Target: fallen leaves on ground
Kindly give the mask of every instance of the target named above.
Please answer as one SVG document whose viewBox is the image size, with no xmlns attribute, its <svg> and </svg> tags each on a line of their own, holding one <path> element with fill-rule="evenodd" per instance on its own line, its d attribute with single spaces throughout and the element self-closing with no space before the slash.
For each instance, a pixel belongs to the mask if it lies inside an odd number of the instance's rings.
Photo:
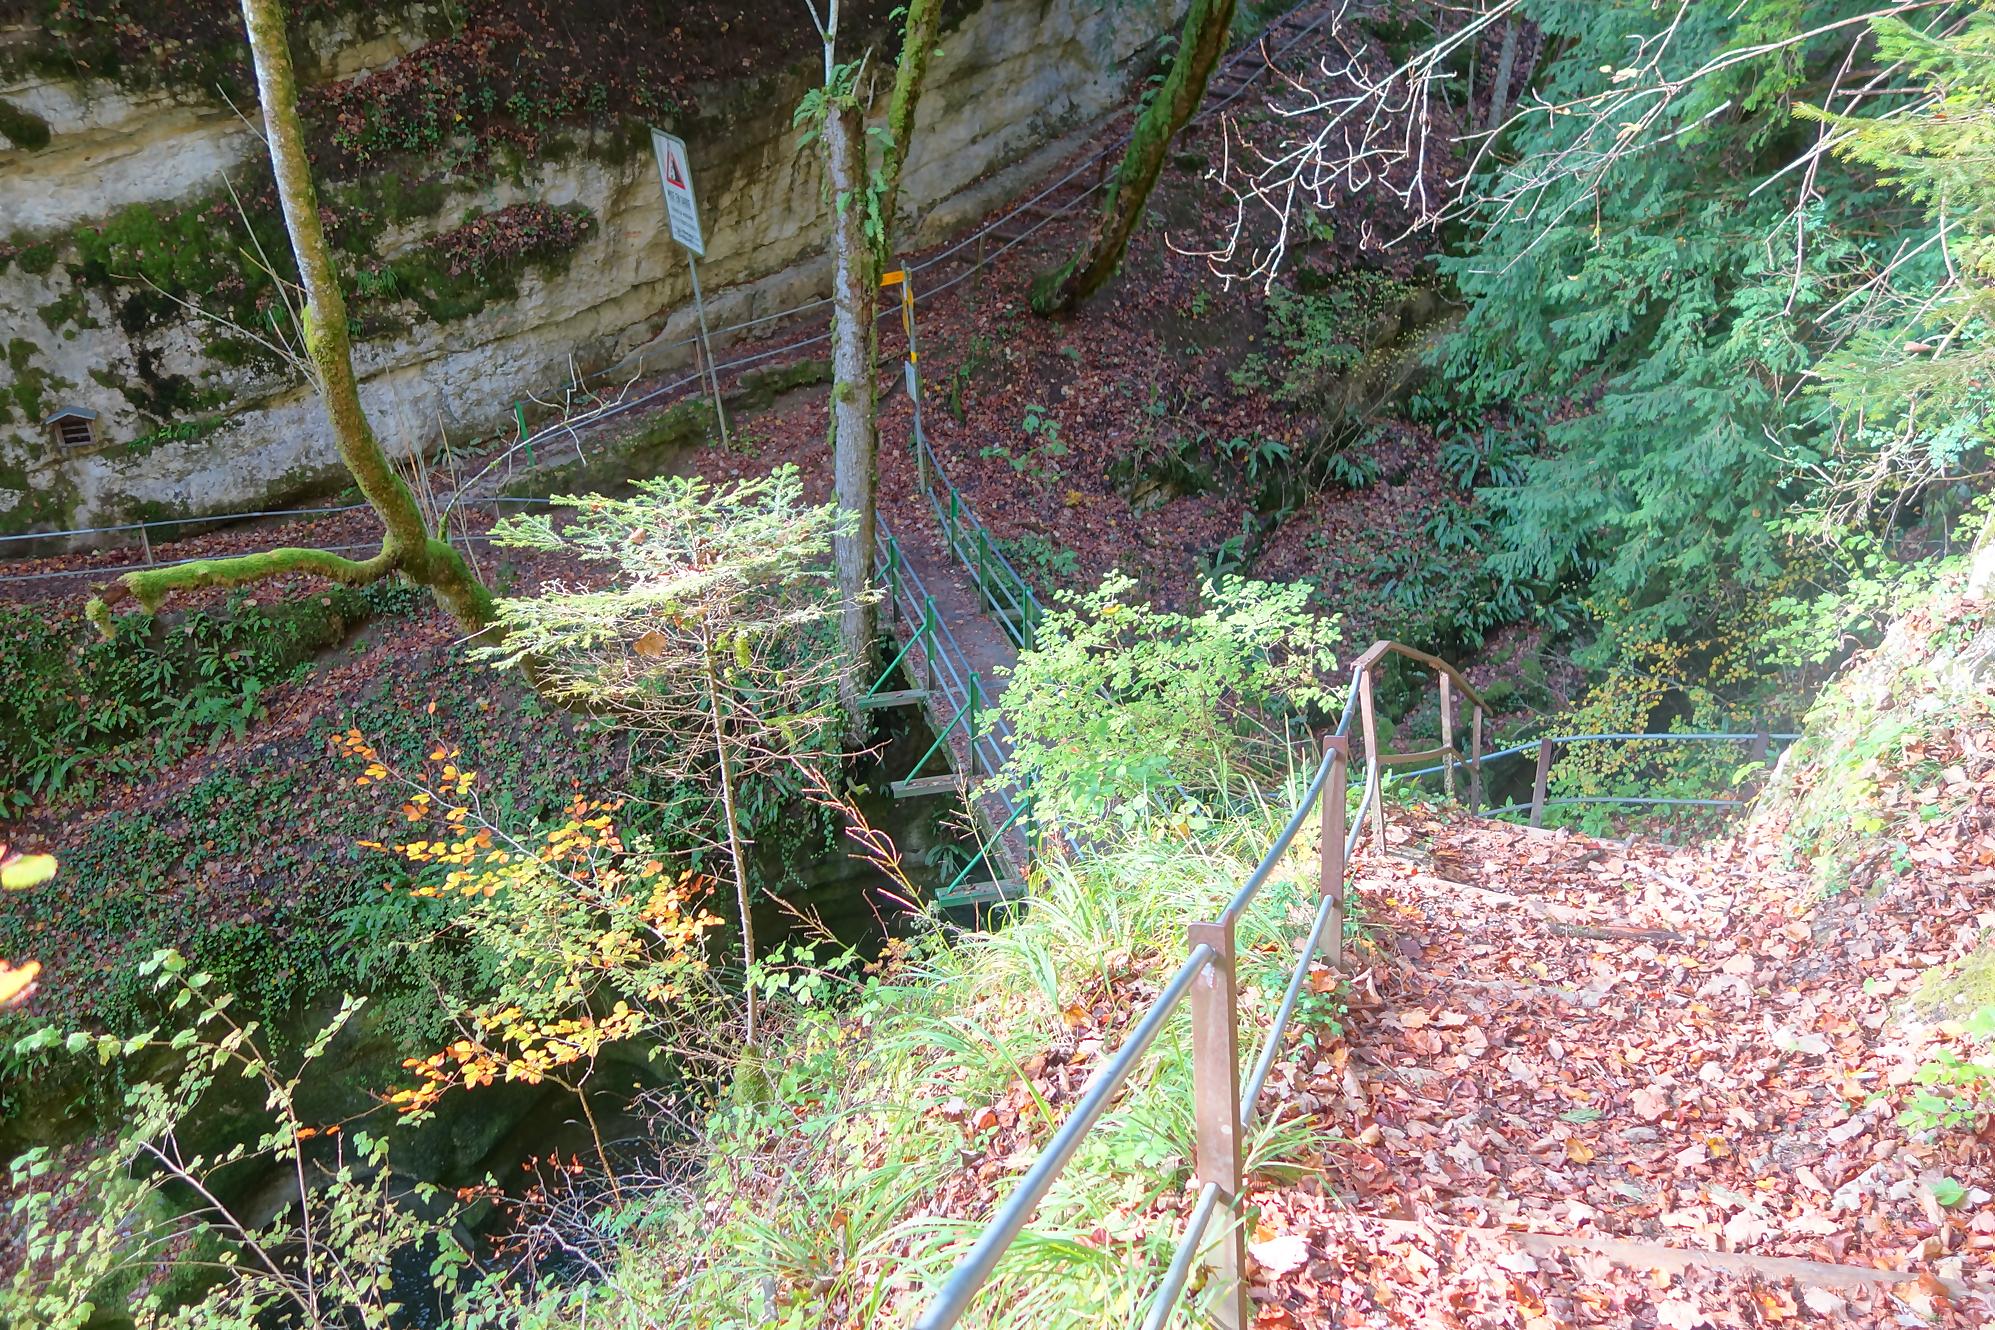
<svg viewBox="0 0 1995 1330">
<path fill-rule="evenodd" d="M 1804 1317 L 1833 1323 L 1982 1325 L 1995 1301 L 1995 1152 L 1983 1135 L 1911 1132 L 1896 1120 L 1916 1068 L 1943 1035 L 1902 1017 L 1902 994 L 1919 973 L 1965 954 L 1995 921 L 1995 869 L 1958 854 L 1953 872 L 1901 875 L 1872 897 L 1820 898 L 1768 850 L 1735 842 L 1691 852 L 1396 810 L 1422 854 L 1369 860 L 1359 881 L 1368 918 L 1394 938 L 1364 980 L 1379 1004 L 1354 1013 L 1343 1060 L 1302 1051 L 1276 1068 L 1273 1093 L 1321 1127 L 1321 1177 L 1308 1186 L 1259 1190 L 1261 1223 L 1308 1237 L 1319 1258 L 1265 1290 L 1297 1325 L 1748 1326 Z M 1503 1258 L 1463 1232 L 1513 1230 L 1913 1272 L 1899 1283 L 1851 1291 L 1699 1268 L 1656 1279 L 1588 1254 Z M 1421 1242 L 1365 1228 L 1366 1219 L 1431 1224 Z M 1986 805 L 1995 808 L 1995 759 L 1972 766 Z M 1352 1095 L 1343 1065 L 1360 1069 L 1361 1091 Z"/>
</svg>

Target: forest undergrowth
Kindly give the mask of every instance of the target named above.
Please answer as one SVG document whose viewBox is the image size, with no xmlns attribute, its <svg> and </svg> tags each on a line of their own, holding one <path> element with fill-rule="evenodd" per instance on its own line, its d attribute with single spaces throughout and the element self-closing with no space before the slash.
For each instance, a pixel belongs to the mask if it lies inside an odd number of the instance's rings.
<svg viewBox="0 0 1995 1330">
<path fill-rule="evenodd" d="M 1314 968 L 1252 1137 L 1246 1227 L 1261 1325 L 1402 1320 L 1468 1327 L 1983 1324 L 1994 1241 L 1995 741 L 1990 738 L 1990 321 L 1995 11 L 1980 0 L 1869 10 L 1825 1 L 1682 9 L 1534 0 L 1399 22 L 1370 10 L 1289 59 L 1283 115 L 1254 102 L 1179 135 L 1110 291 L 1063 320 L 1033 315 L 1027 293 L 1092 223 L 1077 211 L 918 309 L 926 429 L 965 500 L 1052 609 L 1004 700 L 1055 851 L 1031 871 L 1031 902 L 968 922 L 924 908 L 920 884 L 969 853 L 929 835 L 902 860 L 835 767 L 823 550 L 852 532 L 832 509 L 825 392 L 799 356 L 723 447 L 686 436 L 685 481 L 661 480 L 470 535 L 506 644 L 475 645 L 401 582 L 329 587 L 296 573 L 244 592 L 209 586 L 93 639 L 65 580 L 12 583 L 0 721 L 13 841 L 55 851 L 63 872 L 0 900 L 0 979 L 32 1001 L 0 1018 L 18 1239 L 3 1252 L 17 1320 L 79 1326 L 117 1299 L 166 1325 L 324 1324 L 322 1296 L 371 1329 L 399 1324 L 409 1296 L 460 1324 L 816 1325 L 906 1322 L 970 1242 L 1184 950 L 1183 928 L 1231 894 L 1286 817 L 1299 780 L 1275 735 L 1342 705 L 1334 655 L 1387 636 L 1461 660 L 1492 711 L 1488 735 L 1800 727 L 1806 736 L 1773 765 L 1627 745 L 1561 759 L 1554 796 L 1758 796 L 1747 817 L 1553 810 L 1550 832 L 1475 823 L 1421 786 L 1389 786 L 1387 852 L 1361 857 L 1353 974 Z M 1001 1263 L 978 1311 L 989 1326 L 1127 1324 L 1142 1315 L 1193 1197 L 1187 1033 L 1179 1016 Z M 868 858 L 877 955 L 812 926 L 757 950 L 749 847 L 785 862 L 844 854 L 839 828 Z M 1388 107 L 1443 95 L 1398 128 L 1461 152 L 1299 197 L 1259 171 L 1290 163 L 1356 181 L 1338 105 L 1367 82 Z M 1263 1031 L 1315 900 L 1307 835 L 1243 923 L 1243 1012 Z M 476 1109 L 529 1086 L 573 1109 L 532 1183 L 482 1177 Z M 912 403 L 895 393 L 881 407 L 880 506 L 897 527 L 931 522 L 910 450 Z M 1406 675 L 1381 676 L 1384 745 L 1408 748 L 1440 728 Z M 689 418 L 682 403 L 567 475 L 647 467 Z M 160 549 L 226 560 L 269 537 L 245 528 Z M 285 525 L 314 543 L 347 542 L 370 521 L 352 513 Z M 456 1153 L 447 1171 L 396 1162 L 415 1128 Z M 110 551 L 22 562 L 37 577 L 110 566 Z M 611 1074 L 647 1088 L 597 1121 Z M 325 1109 L 320 1084 L 358 1091 L 361 1110 Z M 358 1038 L 388 1075 L 353 1085 Z M 226 1099 L 219 1145 L 191 1124 Z M 735 932 L 706 908 L 733 894 Z"/>
</svg>

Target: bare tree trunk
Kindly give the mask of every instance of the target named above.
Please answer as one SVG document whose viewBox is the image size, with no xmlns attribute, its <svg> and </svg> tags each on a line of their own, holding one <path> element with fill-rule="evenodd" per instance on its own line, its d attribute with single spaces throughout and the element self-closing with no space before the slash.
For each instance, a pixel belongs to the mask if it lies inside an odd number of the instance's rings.
<svg viewBox="0 0 1995 1330">
<path fill-rule="evenodd" d="M 1995 512 L 1991 512 L 1978 535 L 1972 550 L 1972 558 L 1964 590 L 1966 595 L 1977 599 L 1988 598 L 1995 590 Z"/>
<path fill-rule="evenodd" d="M 1508 95 L 1513 73 L 1520 30 L 1519 20 L 1513 15 L 1506 24 L 1492 86 L 1489 108 L 1484 124 L 1484 132 L 1493 132 L 1502 124 L 1507 108 Z"/>
<path fill-rule="evenodd" d="M 834 540 L 834 558 L 842 602 L 840 637 L 846 665 L 840 691 L 849 705 L 867 688 L 878 622 L 870 592 L 875 541 L 877 454 L 877 259 L 866 233 L 867 165 L 863 109 L 840 99 L 830 105 L 823 131 L 827 169 L 834 202 L 832 230 L 834 266 L 831 421 L 835 488 L 842 525 Z"/>
<path fill-rule="evenodd" d="M 709 706 L 718 762 L 726 835 L 733 868 L 742 936 L 744 975 L 746 1046 L 751 1052 L 757 1044 L 759 1009 L 753 974 L 756 949 L 743 839 L 737 811 L 733 768 L 726 729 L 720 683 L 714 661 L 718 645 L 710 641 L 706 644 L 705 667 Z"/>
<path fill-rule="evenodd" d="M 1040 275 L 1033 284 L 1031 303 L 1036 312 L 1047 314 L 1072 310 L 1106 283 L 1118 267 L 1160 173 L 1170 143 L 1202 101 L 1210 76 L 1225 48 L 1235 9 L 1234 0 L 1192 0 L 1168 77 L 1139 118 L 1120 166 L 1109 184 L 1098 215 L 1075 255 L 1063 266 Z"/>
</svg>

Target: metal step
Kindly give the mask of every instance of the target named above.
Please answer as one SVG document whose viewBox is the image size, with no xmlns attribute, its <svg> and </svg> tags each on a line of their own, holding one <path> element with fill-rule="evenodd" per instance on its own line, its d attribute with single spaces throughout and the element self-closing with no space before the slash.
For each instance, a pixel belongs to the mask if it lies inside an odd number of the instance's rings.
<svg viewBox="0 0 1995 1330">
<path fill-rule="evenodd" d="M 1024 899 L 1028 894 L 1028 886 L 1022 879 L 1009 878 L 986 882 L 965 884 L 955 892 L 937 896 L 934 901 L 939 907 L 946 908 L 999 903 Z"/>
<path fill-rule="evenodd" d="M 894 798 L 901 799 L 953 793 L 962 787 L 958 778 L 955 774 L 939 775 L 890 783 L 890 790 Z"/>
<path fill-rule="evenodd" d="M 856 705 L 862 710 L 881 709 L 924 702 L 929 695 L 927 689 L 915 688 L 876 693 L 860 699 Z"/>
</svg>

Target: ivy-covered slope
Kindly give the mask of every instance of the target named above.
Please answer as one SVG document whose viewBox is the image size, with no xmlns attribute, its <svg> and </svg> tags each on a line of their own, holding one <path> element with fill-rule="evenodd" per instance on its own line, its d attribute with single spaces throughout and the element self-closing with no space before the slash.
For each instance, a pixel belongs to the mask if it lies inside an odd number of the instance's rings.
<svg viewBox="0 0 1995 1330">
<path fill-rule="evenodd" d="M 1995 853 L 1988 838 L 1995 829 L 1995 603 L 1959 595 L 1958 578 L 1949 578 L 1897 620 L 1879 647 L 1865 653 L 1824 690 L 1809 713 L 1805 737 L 1786 755 L 1755 815 L 1753 833 L 1780 846 L 1826 892 L 1877 892 L 1907 877 L 1958 877 L 1963 883 L 1995 881 Z"/>
</svg>

